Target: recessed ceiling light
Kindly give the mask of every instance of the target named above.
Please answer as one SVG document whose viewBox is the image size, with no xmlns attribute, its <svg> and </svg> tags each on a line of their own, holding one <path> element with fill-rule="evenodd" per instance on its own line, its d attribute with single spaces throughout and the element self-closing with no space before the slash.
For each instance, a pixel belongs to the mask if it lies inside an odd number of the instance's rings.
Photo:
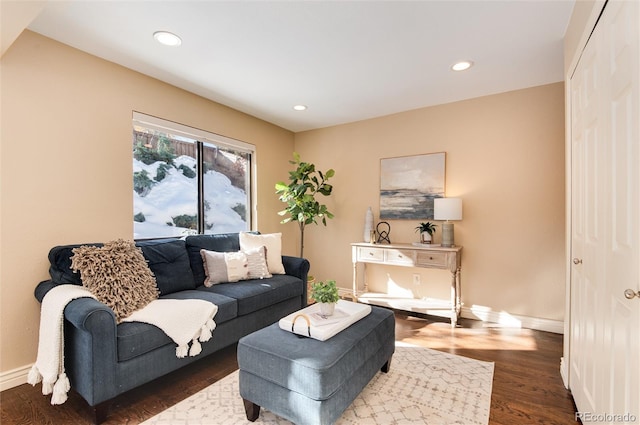
<svg viewBox="0 0 640 425">
<path fill-rule="evenodd" d="M 307 109 L 307 106 L 305 105 L 297 105 L 293 106 L 293 109 L 297 111 L 303 111 Z"/>
<path fill-rule="evenodd" d="M 472 65 L 473 67 L 473 62 L 471 61 L 461 61 L 452 65 L 451 69 L 455 71 L 463 71 L 469 69 Z"/>
<path fill-rule="evenodd" d="M 153 34 L 154 39 L 160 43 L 164 45 L 171 46 L 177 46 L 181 45 L 182 40 L 176 35 L 172 33 L 165 31 L 158 31 Z"/>
</svg>

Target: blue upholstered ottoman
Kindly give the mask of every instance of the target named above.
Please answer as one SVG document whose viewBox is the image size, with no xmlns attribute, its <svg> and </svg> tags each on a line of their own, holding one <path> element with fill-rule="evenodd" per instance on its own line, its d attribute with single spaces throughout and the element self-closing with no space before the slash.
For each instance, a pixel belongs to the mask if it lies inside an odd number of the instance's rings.
<svg viewBox="0 0 640 425">
<path fill-rule="evenodd" d="M 247 417 L 251 422 L 256 420 L 262 407 L 299 425 L 334 423 L 379 370 L 387 373 L 395 345 L 395 320 L 392 311 L 372 306 L 372 313 L 326 341 L 304 338 L 281 329 L 277 323 L 242 338 L 238 343 L 239 384 L 240 394 L 244 401 Z"/>
</svg>

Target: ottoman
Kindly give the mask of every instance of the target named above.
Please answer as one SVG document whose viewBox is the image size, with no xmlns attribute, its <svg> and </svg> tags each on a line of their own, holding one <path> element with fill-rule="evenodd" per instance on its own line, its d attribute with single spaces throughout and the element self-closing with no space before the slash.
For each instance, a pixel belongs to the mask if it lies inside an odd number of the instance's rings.
<svg viewBox="0 0 640 425">
<path fill-rule="evenodd" d="M 388 371 L 395 344 L 395 320 L 392 311 L 374 306 L 370 314 L 326 341 L 304 338 L 281 329 L 277 323 L 244 337 L 238 343 L 239 386 L 240 394 L 243 399 L 248 420 L 255 421 L 259 415 L 260 407 L 264 407 L 275 414 L 299 425 L 314 424 L 333 424 L 379 370 Z"/>
</svg>

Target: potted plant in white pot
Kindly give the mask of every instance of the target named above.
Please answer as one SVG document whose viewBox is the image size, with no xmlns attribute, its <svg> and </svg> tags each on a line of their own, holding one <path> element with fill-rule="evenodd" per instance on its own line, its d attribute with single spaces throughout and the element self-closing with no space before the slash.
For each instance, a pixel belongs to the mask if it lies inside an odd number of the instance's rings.
<svg viewBox="0 0 640 425">
<path fill-rule="evenodd" d="M 437 225 L 430 222 L 422 222 L 415 228 L 416 232 L 420 232 L 420 243 L 425 244 L 431 244 L 432 242 L 433 233 L 435 233 Z"/>
<path fill-rule="evenodd" d="M 330 316 L 334 313 L 336 303 L 339 301 L 338 289 L 335 280 L 327 280 L 326 282 L 322 281 L 313 284 L 311 296 L 315 301 L 319 303 L 320 309 L 320 314 L 325 317 Z"/>
</svg>

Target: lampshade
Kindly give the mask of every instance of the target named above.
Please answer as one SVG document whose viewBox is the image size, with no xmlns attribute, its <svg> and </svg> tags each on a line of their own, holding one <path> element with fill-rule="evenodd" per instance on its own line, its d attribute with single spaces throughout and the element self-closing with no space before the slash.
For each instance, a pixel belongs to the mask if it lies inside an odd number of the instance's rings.
<svg viewBox="0 0 640 425">
<path fill-rule="evenodd" d="M 461 198 L 434 198 L 434 220 L 462 220 L 462 202 Z"/>
</svg>

